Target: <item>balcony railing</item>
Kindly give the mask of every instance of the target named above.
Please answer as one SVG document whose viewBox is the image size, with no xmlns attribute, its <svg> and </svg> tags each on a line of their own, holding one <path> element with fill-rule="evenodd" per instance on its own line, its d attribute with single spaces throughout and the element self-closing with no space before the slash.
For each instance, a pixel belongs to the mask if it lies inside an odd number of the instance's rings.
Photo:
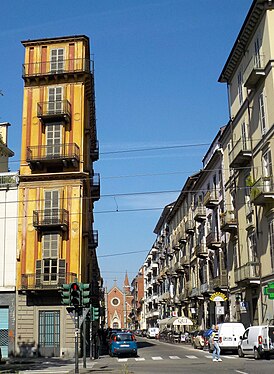
<svg viewBox="0 0 274 374">
<path fill-rule="evenodd" d="M 91 193 L 93 200 L 99 200 L 100 198 L 100 175 L 99 173 L 95 173 L 92 177 L 91 175 L 90 183 L 91 189 Z"/>
<path fill-rule="evenodd" d="M 92 230 L 90 234 L 89 240 L 88 242 L 88 246 L 90 249 L 94 249 L 98 247 L 98 230 Z"/>
<path fill-rule="evenodd" d="M 0 188 L 6 188 L 4 189 L 11 187 L 15 187 L 17 186 L 19 182 L 18 181 L 18 174 L 8 173 L 0 173 Z"/>
<path fill-rule="evenodd" d="M 248 139 L 244 139 L 240 138 L 235 144 L 229 154 L 229 159 L 230 167 L 233 168 L 241 167 L 245 165 L 249 162 L 250 162 L 252 156 L 251 141 Z"/>
<path fill-rule="evenodd" d="M 193 220 L 189 219 L 188 219 L 185 224 L 185 227 L 186 233 L 191 234 L 193 234 L 195 229 L 195 225 Z"/>
<path fill-rule="evenodd" d="M 43 230 L 44 229 L 55 228 L 59 228 L 63 230 L 67 230 L 68 229 L 69 217 L 69 213 L 67 210 L 63 209 L 47 209 L 43 210 L 37 210 L 33 211 L 33 226 L 37 229 Z"/>
<path fill-rule="evenodd" d="M 74 273 L 66 273 L 61 272 L 57 273 L 39 273 L 39 277 L 36 273 L 28 274 L 21 274 L 21 284 L 18 289 L 25 290 L 32 290 L 55 289 L 60 289 L 64 283 L 68 284 L 73 282 L 77 275 Z"/>
<path fill-rule="evenodd" d="M 221 244 L 221 240 L 217 234 L 218 233 L 216 233 L 212 231 L 206 237 L 206 246 L 210 249 L 216 250 L 220 248 Z"/>
<path fill-rule="evenodd" d="M 207 192 L 204 197 L 204 206 L 205 206 L 210 209 L 214 209 L 218 204 L 219 203 L 216 191 L 207 191 Z"/>
<path fill-rule="evenodd" d="M 66 143 L 62 144 L 39 146 L 31 146 L 27 147 L 27 151 L 26 160 L 32 168 L 38 167 L 44 165 L 51 165 L 60 164 L 64 166 L 72 165 L 73 167 L 77 167 L 80 159 L 80 151 L 78 145 L 74 143 Z"/>
<path fill-rule="evenodd" d="M 90 59 L 80 58 L 78 59 L 71 59 L 56 61 L 51 61 L 28 63 L 23 65 L 22 77 L 25 78 L 34 77 L 55 75 L 60 74 L 64 74 L 84 72 L 89 73 L 90 71 Z"/>
<path fill-rule="evenodd" d="M 203 258 L 208 256 L 208 248 L 207 248 L 205 243 L 198 243 L 200 244 L 196 245 L 195 250 L 195 255 L 200 258 Z"/>
<path fill-rule="evenodd" d="M 236 269 L 235 270 L 235 282 L 237 283 L 242 282 L 251 283 L 251 281 L 258 280 L 259 280 L 260 274 L 260 266 L 258 262 L 249 262 L 244 265 Z"/>
<path fill-rule="evenodd" d="M 223 288 L 227 288 L 228 286 L 228 282 L 227 271 L 225 270 L 221 270 L 220 274 L 216 277 L 213 280 L 213 285 L 214 289 L 218 289 L 218 288 L 222 289 Z"/>
<path fill-rule="evenodd" d="M 91 159 L 93 162 L 98 160 L 99 158 L 99 142 L 97 141 L 93 142 L 92 142 L 90 146 L 90 155 Z"/>
<path fill-rule="evenodd" d="M 196 287 L 192 288 L 189 294 L 189 297 L 192 298 L 197 297 L 201 295 L 201 291 L 200 288 Z"/>
<path fill-rule="evenodd" d="M 251 188 L 250 196 L 251 202 L 252 202 L 256 205 L 263 205 L 269 202 L 273 202 L 274 196 L 274 187 L 273 176 L 268 176 L 270 177 L 263 177 L 256 181 L 252 187 Z"/>
<path fill-rule="evenodd" d="M 64 122 L 69 122 L 71 117 L 71 105 L 69 101 L 67 100 L 62 100 L 58 101 L 53 101 L 41 102 L 37 104 L 37 117 L 40 118 L 43 123 L 46 123 L 50 121 L 54 121 L 60 119 L 66 121 Z"/>
<path fill-rule="evenodd" d="M 206 283 L 201 284 L 200 289 L 202 294 L 206 294 L 215 292 L 214 291 L 213 286 L 213 280 L 211 279 Z"/>
<path fill-rule="evenodd" d="M 190 256 L 188 255 L 183 255 L 185 256 L 181 257 L 180 262 L 183 267 L 188 267 L 190 264 Z"/>
<path fill-rule="evenodd" d="M 220 227 L 221 225 L 221 230 L 225 232 L 229 232 L 232 233 L 237 231 L 237 225 L 236 212 L 234 211 L 227 211 L 221 214 L 221 222 Z"/>
<path fill-rule="evenodd" d="M 264 54 L 257 54 L 253 56 L 252 56 L 244 72 L 243 76 L 244 86 L 251 89 L 255 87 L 261 77 L 265 75 L 264 69 L 265 67 L 265 58 Z"/>
<path fill-rule="evenodd" d="M 197 206 L 194 212 L 194 220 L 198 222 L 203 222 L 206 218 L 206 210 L 205 206 Z"/>
</svg>

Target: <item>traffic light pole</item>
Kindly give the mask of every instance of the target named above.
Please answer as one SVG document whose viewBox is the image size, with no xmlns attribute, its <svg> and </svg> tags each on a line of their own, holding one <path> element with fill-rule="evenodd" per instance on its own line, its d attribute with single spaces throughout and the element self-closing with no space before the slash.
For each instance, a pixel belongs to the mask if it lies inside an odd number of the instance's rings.
<svg viewBox="0 0 274 374">
<path fill-rule="evenodd" d="M 83 324 L 83 368 L 86 368 L 86 347 L 87 349 L 86 344 L 87 343 L 86 336 L 86 320 L 84 317 Z"/>
<path fill-rule="evenodd" d="M 93 359 L 93 322 L 91 317 L 90 320 L 90 359 Z"/>
<path fill-rule="evenodd" d="M 79 328 L 79 312 L 78 308 L 75 308 L 75 374 L 79 374 L 79 361 L 78 350 L 78 346 Z"/>
</svg>

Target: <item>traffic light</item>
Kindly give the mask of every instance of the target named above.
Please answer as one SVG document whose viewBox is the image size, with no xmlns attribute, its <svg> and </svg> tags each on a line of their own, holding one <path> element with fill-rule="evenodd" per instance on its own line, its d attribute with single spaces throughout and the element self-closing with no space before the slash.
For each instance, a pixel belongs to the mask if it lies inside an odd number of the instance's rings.
<svg viewBox="0 0 274 374">
<path fill-rule="evenodd" d="M 82 283 L 80 284 L 81 292 L 81 305 L 85 307 L 90 305 L 90 284 L 88 283 Z"/>
<path fill-rule="evenodd" d="M 95 307 L 91 306 L 90 315 L 91 313 L 91 321 L 95 321 L 99 319 L 99 307 Z"/>
<path fill-rule="evenodd" d="M 79 284 L 76 282 L 75 282 L 70 285 L 70 305 L 75 306 L 80 306 L 81 304 L 81 292 Z"/>
<path fill-rule="evenodd" d="M 69 306 L 70 304 L 70 289 L 71 285 L 69 284 L 63 284 L 62 287 L 62 291 L 61 295 L 62 299 L 62 304 L 67 305 Z"/>
</svg>

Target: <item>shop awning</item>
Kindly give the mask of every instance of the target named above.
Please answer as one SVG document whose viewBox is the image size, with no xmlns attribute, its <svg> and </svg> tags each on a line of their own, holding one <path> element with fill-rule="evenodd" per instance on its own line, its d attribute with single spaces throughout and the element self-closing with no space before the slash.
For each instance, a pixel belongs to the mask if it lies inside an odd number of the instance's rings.
<svg viewBox="0 0 274 374">
<path fill-rule="evenodd" d="M 185 317 L 172 317 L 168 320 L 167 324 L 169 325 L 178 326 L 189 326 L 193 325 L 193 323 L 189 318 Z"/>
</svg>

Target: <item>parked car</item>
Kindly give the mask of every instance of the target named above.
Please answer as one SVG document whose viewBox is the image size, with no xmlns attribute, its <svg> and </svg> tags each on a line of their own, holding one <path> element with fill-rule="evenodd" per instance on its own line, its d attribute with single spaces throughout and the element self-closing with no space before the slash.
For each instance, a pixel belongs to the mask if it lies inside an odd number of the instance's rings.
<svg viewBox="0 0 274 374">
<path fill-rule="evenodd" d="M 240 338 L 240 341 L 238 345 L 238 353 L 239 357 L 244 357 L 244 355 L 253 355 L 256 360 L 262 357 L 268 357 L 272 354 L 274 354 L 274 326 L 264 325 L 257 326 L 252 326 L 248 327 Z"/>
<path fill-rule="evenodd" d="M 245 328 L 243 324 L 238 322 L 224 322 L 226 323 L 221 323 L 217 326 L 219 326 L 219 339 L 218 343 L 221 350 L 221 352 L 228 351 L 237 351 L 241 335 L 242 337 L 245 330 Z M 212 353 L 214 344 L 213 339 L 209 339 L 209 349 Z"/>
<path fill-rule="evenodd" d="M 202 349 L 204 346 L 204 330 L 199 330 L 201 331 L 197 331 L 197 333 L 193 335 L 192 342 L 194 348 L 197 349 L 197 348 Z"/>
<path fill-rule="evenodd" d="M 159 328 L 157 327 L 150 327 L 149 329 L 148 327 L 147 336 L 149 338 L 157 338 L 159 335 Z"/>
<path fill-rule="evenodd" d="M 130 354 L 134 356 L 137 356 L 137 343 L 134 334 L 125 332 L 120 332 L 118 333 L 112 334 L 109 346 L 109 355 L 112 356 L 117 356 L 123 354 Z"/>
</svg>

